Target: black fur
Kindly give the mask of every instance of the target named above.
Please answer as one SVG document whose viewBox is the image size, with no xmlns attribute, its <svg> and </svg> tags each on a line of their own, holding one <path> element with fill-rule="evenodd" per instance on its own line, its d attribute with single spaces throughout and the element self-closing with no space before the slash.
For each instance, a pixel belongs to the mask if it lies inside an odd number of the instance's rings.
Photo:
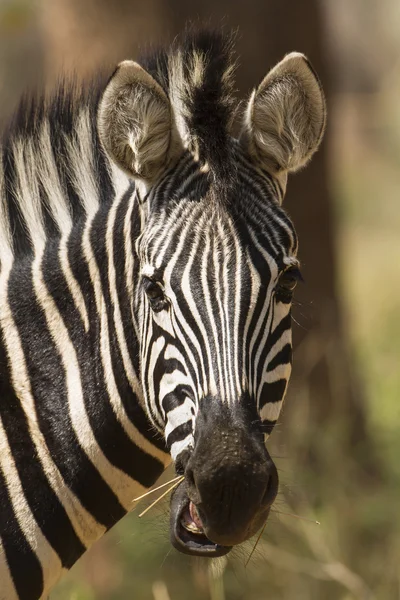
<svg viewBox="0 0 400 600">
<path fill-rule="evenodd" d="M 171 64 L 175 64 L 171 58 L 179 56 L 183 64 L 183 76 L 186 82 L 190 82 L 192 56 L 199 55 L 204 56 L 205 71 L 200 85 L 196 86 L 189 85 L 188 93 L 184 94 L 182 99 L 185 106 L 185 121 L 191 137 L 197 147 L 200 161 L 208 164 L 216 183 L 221 180 L 225 186 L 233 178 L 232 142 L 230 134 L 235 112 L 235 101 L 232 78 L 226 76 L 228 71 L 232 71 L 235 65 L 233 46 L 234 37 L 220 32 L 206 31 L 188 31 L 182 36 L 177 38 L 169 49 L 157 51 L 141 60 L 141 64 L 157 80 L 167 93 L 171 94 Z"/>
</svg>

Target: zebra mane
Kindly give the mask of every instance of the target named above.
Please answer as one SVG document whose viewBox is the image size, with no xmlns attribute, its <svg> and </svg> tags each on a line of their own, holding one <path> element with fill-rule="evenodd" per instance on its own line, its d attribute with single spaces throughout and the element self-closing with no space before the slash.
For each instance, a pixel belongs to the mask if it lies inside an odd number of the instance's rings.
<svg viewBox="0 0 400 600">
<path fill-rule="evenodd" d="M 65 231 L 83 215 L 93 214 L 100 204 L 108 202 L 114 195 L 115 185 L 126 184 L 126 176 L 122 173 L 116 173 L 100 142 L 97 127 L 97 109 L 107 81 L 107 76 L 99 75 L 94 79 L 83 84 L 74 79 L 61 81 L 52 94 L 32 94 L 24 97 L 9 124 L 2 133 L 0 143 L 0 265 L 5 256 L 25 255 L 31 251 L 34 245 Z M 226 191 L 233 180 L 231 154 L 234 150 L 230 136 L 235 104 L 232 77 L 235 64 L 233 58 L 233 36 L 205 31 L 197 31 L 176 39 L 170 48 L 156 52 L 139 62 L 162 86 L 171 100 L 177 125 L 185 144 L 218 182 L 226 182 L 221 188 Z"/>
<path fill-rule="evenodd" d="M 40 236 L 57 235 L 82 215 L 94 212 L 99 203 L 109 201 L 112 197 L 112 184 L 110 174 L 110 163 L 101 146 L 96 127 L 97 106 L 108 77 L 100 75 L 87 84 L 80 84 L 76 78 L 62 80 L 51 93 L 28 94 L 23 97 L 13 117 L 2 133 L 0 144 L 0 235 L 15 256 L 28 253 Z"/>
<path fill-rule="evenodd" d="M 163 49 L 139 61 L 142 66 L 153 76 L 168 94 L 172 104 L 178 129 L 185 144 L 203 164 L 207 164 L 217 179 L 225 179 L 230 172 L 232 145 L 230 137 L 236 102 L 234 97 L 233 78 L 235 63 L 233 52 L 233 35 L 200 30 L 192 32 L 186 32 L 183 37 L 178 37 L 169 49 Z"/>
<path fill-rule="evenodd" d="M 108 75 L 100 73 L 84 84 L 80 83 L 76 75 L 61 77 L 51 91 L 39 88 L 27 91 L 20 100 L 15 111 L 1 133 L 1 138 L 3 146 L 17 137 L 22 138 L 35 135 L 43 120 L 47 120 L 58 127 L 60 131 L 69 134 L 72 130 L 77 115 L 82 108 L 90 108 L 94 113 L 102 92 L 107 82 Z"/>
</svg>

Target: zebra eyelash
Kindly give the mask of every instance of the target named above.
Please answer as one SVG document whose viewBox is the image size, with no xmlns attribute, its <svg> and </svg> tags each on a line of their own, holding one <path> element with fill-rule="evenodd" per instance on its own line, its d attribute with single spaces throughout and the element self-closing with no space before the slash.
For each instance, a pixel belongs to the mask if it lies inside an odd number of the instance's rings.
<svg viewBox="0 0 400 600">
<path fill-rule="evenodd" d="M 151 307 L 154 312 L 158 312 L 164 309 L 168 304 L 167 298 L 166 298 L 162 284 L 158 281 L 153 278 L 149 277 L 145 275 L 142 275 L 142 279 L 141 281 L 142 287 L 149 301 Z"/>
<path fill-rule="evenodd" d="M 285 275 L 290 273 L 291 277 L 293 277 L 298 282 L 304 283 L 305 281 L 301 271 L 299 267 L 297 266 L 288 266 L 281 274 L 281 276 Z"/>
<path fill-rule="evenodd" d="M 293 266 L 288 266 L 280 275 L 277 282 L 275 290 L 275 296 L 278 301 L 284 303 L 289 303 L 292 301 L 294 292 L 298 282 L 305 282 L 299 267 Z"/>
</svg>

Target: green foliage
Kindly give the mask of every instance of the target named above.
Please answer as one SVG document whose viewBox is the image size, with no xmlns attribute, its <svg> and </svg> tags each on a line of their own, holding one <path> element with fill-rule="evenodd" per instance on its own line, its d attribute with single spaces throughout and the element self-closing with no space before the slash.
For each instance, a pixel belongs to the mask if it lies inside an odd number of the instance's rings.
<svg viewBox="0 0 400 600">
<path fill-rule="evenodd" d="M 36 2 L 25 0 L 4 0 L 0 6 L 0 32 L 4 34 L 17 34 L 25 30 L 26 28 L 31 22 L 34 12 Z"/>
</svg>

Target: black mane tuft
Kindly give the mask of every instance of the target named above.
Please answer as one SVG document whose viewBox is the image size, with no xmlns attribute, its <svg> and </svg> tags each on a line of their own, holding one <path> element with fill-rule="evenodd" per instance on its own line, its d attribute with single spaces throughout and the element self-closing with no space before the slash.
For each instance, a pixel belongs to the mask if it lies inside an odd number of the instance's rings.
<svg viewBox="0 0 400 600">
<path fill-rule="evenodd" d="M 42 146 L 41 135 L 45 126 L 50 138 L 52 156 L 61 186 L 65 191 L 68 204 L 74 220 L 78 219 L 83 213 L 82 202 L 75 189 L 75 174 L 71 172 L 70 159 L 70 147 L 79 137 L 78 126 L 80 117 L 84 114 L 89 137 L 88 145 L 91 149 L 91 155 L 97 158 L 92 166 L 95 170 L 94 177 L 98 184 L 100 202 L 108 202 L 112 196 L 112 185 L 106 156 L 102 149 L 97 131 L 97 106 L 109 76 L 100 75 L 83 85 L 75 78 L 61 80 L 52 92 L 39 92 L 27 94 L 22 98 L 12 118 L 0 134 L 0 167 L 5 183 L 4 190 L 14 242 L 14 253 L 26 254 L 30 247 L 19 207 L 19 201 L 16 194 L 18 175 L 18 167 L 16 163 L 16 149 L 20 148 L 26 162 L 29 166 L 30 176 L 38 183 L 40 196 L 45 197 L 43 187 L 37 169 L 38 158 L 46 154 L 47 149 Z M 54 225 L 46 204 L 43 199 L 43 215 L 49 231 L 54 232 Z M 86 158 L 82 153 L 82 161 Z"/>
<path fill-rule="evenodd" d="M 217 180 L 221 179 L 225 180 L 232 175 L 230 155 L 232 149 L 231 130 L 235 112 L 235 102 L 232 76 L 235 68 L 233 49 L 234 35 L 201 30 L 196 32 L 186 32 L 182 37 L 178 37 L 168 50 L 161 50 L 141 60 L 142 64 L 162 86 L 169 95 L 172 103 L 180 132 L 190 150 L 199 158 L 200 162 L 209 166 L 211 172 Z"/>
<path fill-rule="evenodd" d="M 21 99 L 12 117 L 1 133 L 1 143 L 5 145 L 15 139 L 28 137 L 35 135 L 43 122 L 48 121 L 52 129 L 69 135 L 73 132 L 77 117 L 83 108 L 88 109 L 91 116 L 95 120 L 98 103 L 109 78 L 109 73 L 100 73 L 87 82 L 82 83 L 76 76 L 61 78 L 52 92 L 36 91 L 26 93 Z"/>
</svg>

